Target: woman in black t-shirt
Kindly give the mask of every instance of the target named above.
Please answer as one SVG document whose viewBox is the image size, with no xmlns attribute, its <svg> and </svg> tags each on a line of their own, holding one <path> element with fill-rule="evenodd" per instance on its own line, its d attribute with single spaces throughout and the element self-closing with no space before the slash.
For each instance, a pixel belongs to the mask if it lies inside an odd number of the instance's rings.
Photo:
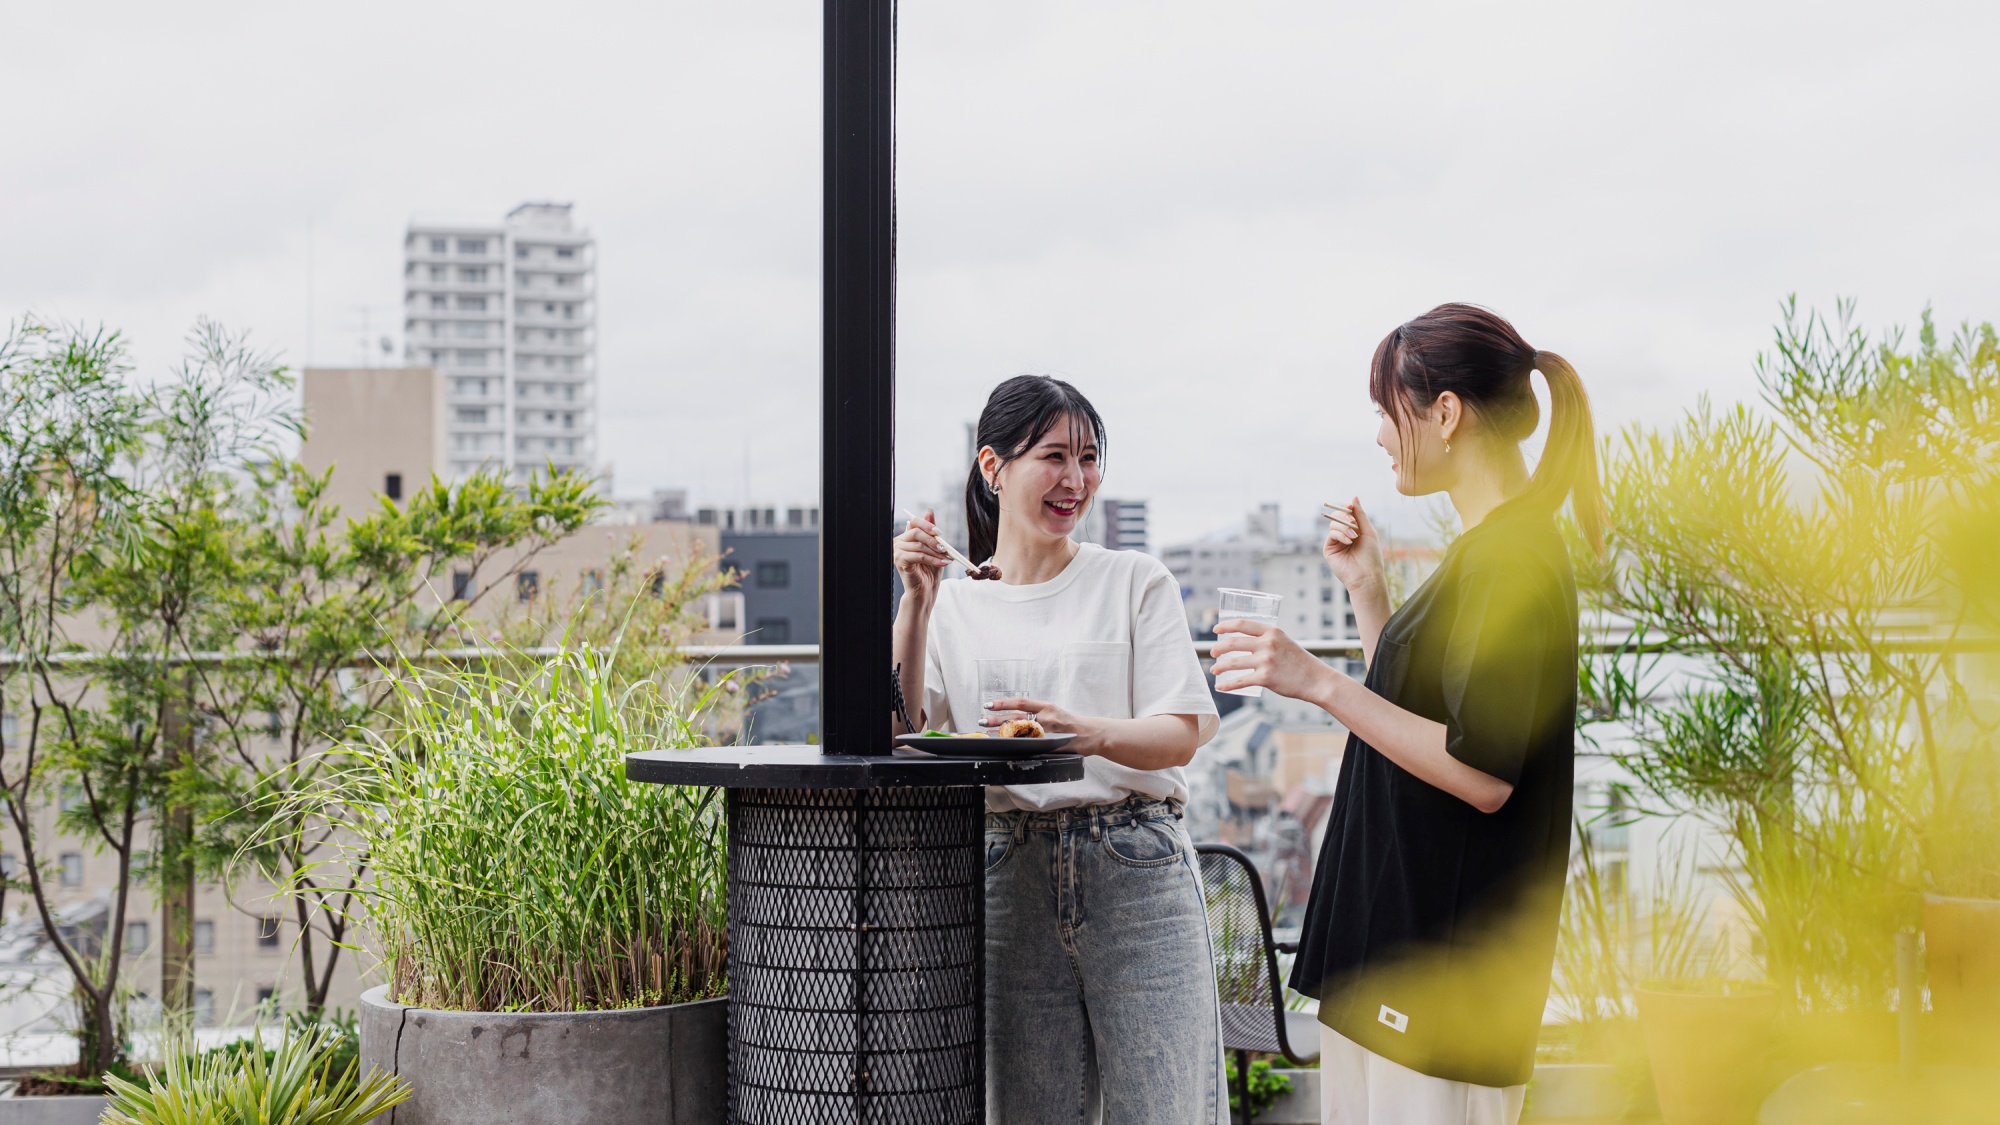
<svg viewBox="0 0 2000 1125">
<path fill-rule="evenodd" d="M 1409 1125 L 1511 1125 L 1519 1116 L 1547 994 L 1569 847 L 1577 686 L 1577 602 L 1570 561 L 1553 516 L 1566 498 L 1593 548 L 1602 540 L 1595 443 L 1586 394 L 1574 369 L 1557 355 L 1533 348 L 1500 316 L 1475 306 L 1448 303 L 1395 329 L 1374 353 L 1369 391 L 1384 419 L 1379 438 L 1405 495 L 1447 492 L 1465 527 L 1430 578 L 1391 614 L 1379 538 L 1357 500 L 1330 508 L 1324 555 L 1349 592 L 1369 668 L 1361 684 L 1312 657 L 1276 627 L 1241 621 L 1218 623 L 1218 687 L 1257 685 L 1322 706 L 1350 732 L 1290 985 L 1320 1000 L 1323 1121 Z M 1540 416 L 1529 378 L 1538 369 L 1549 384 L 1550 426 L 1543 454 L 1531 475 L 1520 449 Z"/>
</svg>

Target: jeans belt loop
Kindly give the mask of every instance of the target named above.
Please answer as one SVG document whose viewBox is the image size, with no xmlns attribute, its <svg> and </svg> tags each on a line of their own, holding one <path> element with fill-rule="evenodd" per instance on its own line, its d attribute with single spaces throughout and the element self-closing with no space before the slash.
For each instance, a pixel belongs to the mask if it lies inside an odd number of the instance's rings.
<svg viewBox="0 0 2000 1125">
<path fill-rule="evenodd" d="M 1094 843 L 1102 840 L 1103 811 L 1102 806 L 1091 806 L 1091 826 L 1090 835 Z"/>
<path fill-rule="evenodd" d="M 1013 835 L 1016 846 L 1024 843 L 1027 830 L 1029 813 L 1025 811 L 1016 811 L 1013 816 L 1015 822 Z"/>
</svg>

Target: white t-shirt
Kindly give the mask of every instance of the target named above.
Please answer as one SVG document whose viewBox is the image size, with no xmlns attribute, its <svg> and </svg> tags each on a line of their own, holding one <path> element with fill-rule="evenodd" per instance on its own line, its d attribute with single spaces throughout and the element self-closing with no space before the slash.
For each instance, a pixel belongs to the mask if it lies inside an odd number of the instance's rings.
<svg viewBox="0 0 2000 1125">
<path fill-rule="evenodd" d="M 1198 746 L 1211 739 L 1219 722 L 1186 622 L 1176 581 L 1160 561 L 1144 554 L 1085 544 L 1055 579 L 1030 586 L 971 580 L 943 582 L 928 626 L 924 700 L 927 725 L 941 730 L 977 731 L 981 713 L 975 662 L 981 659 L 1029 659 L 1038 667 L 1033 696 L 1081 715 L 1119 719 L 1178 713 L 1198 717 Z M 1183 768 L 1140 771 L 1093 755 L 1085 758 L 1085 778 L 1076 782 L 987 788 L 988 810 L 1045 809 L 1112 803 L 1132 795 L 1186 801 L 1188 792 Z"/>
</svg>

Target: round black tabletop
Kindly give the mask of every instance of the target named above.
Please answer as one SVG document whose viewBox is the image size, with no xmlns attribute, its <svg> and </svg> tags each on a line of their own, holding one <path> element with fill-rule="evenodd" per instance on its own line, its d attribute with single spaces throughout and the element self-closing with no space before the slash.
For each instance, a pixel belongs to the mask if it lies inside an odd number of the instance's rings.
<svg viewBox="0 0 2000 1125">
<path fill-rule="evenodd" d="M 939 757 L 902 748 L 881 756 L 824 754 L 819 747 L 804 744 L 644 751 L 626 755 L 626 777 L 645 783 L 742 788 L 788 788 L 805 789 L 1038 784 L 1079 780 L 1083 775 L 1082 757 L 1072 754 L 1023 759 Z"/>
</svg>

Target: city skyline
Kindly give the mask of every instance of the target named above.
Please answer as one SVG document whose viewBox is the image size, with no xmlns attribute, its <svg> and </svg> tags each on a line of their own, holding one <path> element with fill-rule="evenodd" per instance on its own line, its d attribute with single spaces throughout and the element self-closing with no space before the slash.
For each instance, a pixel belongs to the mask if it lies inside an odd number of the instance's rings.
<svg viewBox="0 0 2000 1125">
<path fill-rule="evenodd" d="M 1211 5 L 1105 3 L 911 7 L 901 13 L 899 504 L 936 499 L 989 387 L 1020 370 L 1063 375 L 1090 393 L 1110 426 L 1107 493 L 1149 499 L 1156 545 L 1223 529 L 1260 500 L 1297 513 L 1356 492 L 1402 532 L 1422 530 L 1421 506 L 1395 499 L 1361 380 L 1374 341 L 1401 320 L 1446 298 L 1488 302 L 1582 370 L 1605 428 L 1753 396 L 1753 365 L 1787 292 L 1822 310 L 1851 295 L 1868 325 L 1912 324 L 1929 304 L 1943 324 L 1995 315 L 2000 229 L 1982 200 L 2000 155 L 1963 141 L 2000 108 L 1978 49 L 2000 26 L 1990 5 L 1817 6 L 1809 19 L 1778 1 L 1648 10 L 1549 2 L 1497 11 L 1470 4 L 1370 10 L 1275 2 L 1217 17 Z M 525 199 L 571 199 L 601 245 L 599 458 L 625 496 L 668 486 L 726 504 L 814 498 L 818 360 L 818 16 L 815 4 L 591 6 L 551 23 L 538 6 L 498 4 L 475 21 L 449 8 L 242 11 L 230 5 L 17 12 L 22 42 L 92 42 L 93 66 L 76 69 L 58 52 L 25 52 L 0 80 L 24 115 L 16 144 L 35 170 L 7 184 L 0 306 L 128 331 L 141 375 L 164 374 L 196 316 L 211 315 L 299 366 L 353 365 L 400 316 L 401 233 L 414 215 L 490 219 Z M 532 42 L 536 66 L 483 92 L 473 112 L 457 60 L 507 56 Z M 1246 495 L 1226 451 L 1254 440 L 1258 494 Z"/>
</svg>

